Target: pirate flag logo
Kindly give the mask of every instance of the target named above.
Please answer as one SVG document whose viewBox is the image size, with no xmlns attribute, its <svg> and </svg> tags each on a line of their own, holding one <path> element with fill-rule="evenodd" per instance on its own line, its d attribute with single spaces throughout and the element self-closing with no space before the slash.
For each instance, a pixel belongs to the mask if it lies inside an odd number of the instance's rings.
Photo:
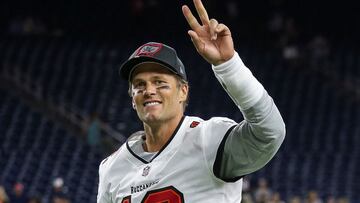
<svg viewBox="0 0 360 203">
<path fill-rule="evenodd" d="M 136 56 L 147 56 L 152 57 L 158 52 L 162 49 L 162 44 L 158 43 L 148 43 L 144 45 L 138 49 L 135 55 Z"/>
</svg>

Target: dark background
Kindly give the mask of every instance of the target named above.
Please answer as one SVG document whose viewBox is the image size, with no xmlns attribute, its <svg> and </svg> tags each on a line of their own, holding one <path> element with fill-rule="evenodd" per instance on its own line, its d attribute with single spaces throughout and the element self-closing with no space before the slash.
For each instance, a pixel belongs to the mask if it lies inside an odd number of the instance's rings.
<svg viewBox="0 0 360 203">
<path fill-rule="evenodd" d="M 186 114 L 198 116 L 207 119 L 216 116 L 225 116 L 241 122 L 243 117 L 211 72 L 208 65 L 196 52 L 186 32 L 189 28 L 180 8 L 184 4 L 189 5 L 195 14 L 192 1 L 154 0 L 101 1 L 89 0 L 62 1 L 18 0 L 0 1 L 0 185 L 4 186 L 8 194 L 12 194 L 14 185 L 18 182 L 25 184 L 25 196 L 39 195 L 45 202 L 51 202 L 53 195 L 52 181 L 59 177 L 63 178 L 68 198 L 73 202 L 96 202 L 98 167 L 101 160 L 113 152 L 132 133 L 142 128 L 127 93 L 128 83 L 119 79 L 117 73 L 119 65 L 140 45 L 149 41 L 163 42 L 175 48 L 185 65 L 190 85 L 190 101 Z M 322 200 L 345 197 L 352 202 L 359 202 L 360 174 L 360 127 L 360 51 L 359 47 L 360 25 L 360 6 L 354 1 L 266 0 L 243 1 L 229 0 L 204 1 L 209 16 L 229 26 L 232 32 L 236 49 L 244 62 L 273 98 L 285 121 L 287 128 L 287 135 L 284 143 L 274 158 L 266 167 L 247 177 L 251 183 L 247 192 L 253 193 L 258 189 L 257 180 L 263 177 L 267 179 L 272 190 L 281 194 L 282 199 L 287 201 L 297 196 L 304 200 L 308 199 L 309 191 L 317 191 Z M 114 131 L 109 132 L 102 129 L 101 142 L 93 144 L 88 139 L 86 122 L 92 123 L 94 114 Z M 69 114 L 80 118 L 73 121 L 68 119 Z M 122 138 L 116 142 L 107 138 Z"/>
<path fill-rule="evenodd" d="M 36 1 L 13 0 L 11 1 L 1 1 L 0 6 L 0 18 L 1 34 L 8 33 L 12 23 L 31 17 L 35 23 L 41 24 L 44 28 L 43 32 L 52 33 L 61 30 L 63 34 L 84 37 L 96 37 L 118 39 L 125 37 L 145 36 L 149 38 L 166 38 L 170 36 L 185 36 L 187 25 L 181 13 L 181 5 L 186 4 L 192 6 L 192 2 L 187 0 L 177 1 L 162 0 L 104 1 L 86 0 L 64 1 L 57 0 L 53 1 Z M 344 40 L 350 37 L 356 37 L 359 33 L 359 7 L 355 1 L 341 1 L 279 0 L 264 0 L 246 1 L 215 0 L 211 1 L 204 1 L 205 6 L 208 10 L 209 16 L 227 24 L 242 40 L 260 40 L 268 37 L 268 23 L 274 14 L 278 13 L 285 19 L 293 19 L 302 39 L 306 40 L 312 34 L 322 34 L 327 36 L 332 40 Z M 235 8 L 237 14 L 233 15 L 228 11 Z"/>
</svg>

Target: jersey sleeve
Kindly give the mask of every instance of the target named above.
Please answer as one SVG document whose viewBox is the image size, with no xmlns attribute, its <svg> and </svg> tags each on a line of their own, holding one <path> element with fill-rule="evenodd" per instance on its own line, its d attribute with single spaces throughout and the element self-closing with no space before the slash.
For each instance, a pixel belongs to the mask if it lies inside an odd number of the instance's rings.
<svg viewBox="0 0 360 203">
<path fill-rule="evenodd" d="M 110 195 L 109 194 L 107 190 L 108 187 L 106 181 L 105 176 L 106 178 L 106 162 L 108 158 L 106 158 L 106 159 L 102 161 L 99 167 L 99 179 L 98 190 L 97 199 L 97 203 L 111 203 Z"/>
<path fill-rule="evenodd" d="M 264 93 L 263 97 L 252 107 L 243 111 L 245 120 L 232 129 L 221 148 L 218 151 L 217 163 L 215 165 L 221 167 L 216 171 L 216 175 L 220 178 L 227 181 L 235 181 L 243 176 L 251 173 L 265 166 L 273 157 L 280 147 L 284 139 L 285 132 L 285 128 L 280 114 L 271 97 L 265 92 Z"/>
<path fill-rule="evenodd" d="M 230 131 L 220 145 L 217 154 L 216 160 L 214 164 L 214 173 L 217 177 L 227 181 L 235 181 L 244 176 L 259 169 L 271 160 L 279 148 L 285 137 L 285 125 L 280 113 L 271 97 L 268 94 L 260 82 L 256 79 L 248 68 L 244 64 L 236 52 L 233 57 L 228 61 L 217 66 L 212 67 L 216 77 L 230 97 L 239 108 L 245 119 Z"/>
</svg>

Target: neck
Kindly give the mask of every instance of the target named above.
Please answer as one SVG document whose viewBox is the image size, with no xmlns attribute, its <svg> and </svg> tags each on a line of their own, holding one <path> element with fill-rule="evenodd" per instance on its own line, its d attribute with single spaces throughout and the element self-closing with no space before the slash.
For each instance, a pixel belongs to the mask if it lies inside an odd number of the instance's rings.
<svg viewBox="0 0 360 203">
<path fill-rule="evenodd" d="M 179 114 L 178 116 L 174 117 L 174 118 L 160 124 L 148 124 L 144 123 L 144 128 L 146 136 L 146 140 L 144 144 L 144 150 L 148 152 L 156 152 L 160 150 L 168 141 L 171 137 L 175 130 L 179 124 L 183 116 L 183 114 Z"/>
</svg>

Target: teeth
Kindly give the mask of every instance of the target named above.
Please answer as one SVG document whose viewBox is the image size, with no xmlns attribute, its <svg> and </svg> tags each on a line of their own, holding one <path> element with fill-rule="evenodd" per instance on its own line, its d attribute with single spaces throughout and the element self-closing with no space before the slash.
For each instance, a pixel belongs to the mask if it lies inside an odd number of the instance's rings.
<svg viewBox="0 0 360 203">
<path fill-rule="evenodd" d="M 151 106 L 156 105 L 161 103 L 159 102 L 150 102 L 143 104 L 146 106 Z"/>
</svg>

